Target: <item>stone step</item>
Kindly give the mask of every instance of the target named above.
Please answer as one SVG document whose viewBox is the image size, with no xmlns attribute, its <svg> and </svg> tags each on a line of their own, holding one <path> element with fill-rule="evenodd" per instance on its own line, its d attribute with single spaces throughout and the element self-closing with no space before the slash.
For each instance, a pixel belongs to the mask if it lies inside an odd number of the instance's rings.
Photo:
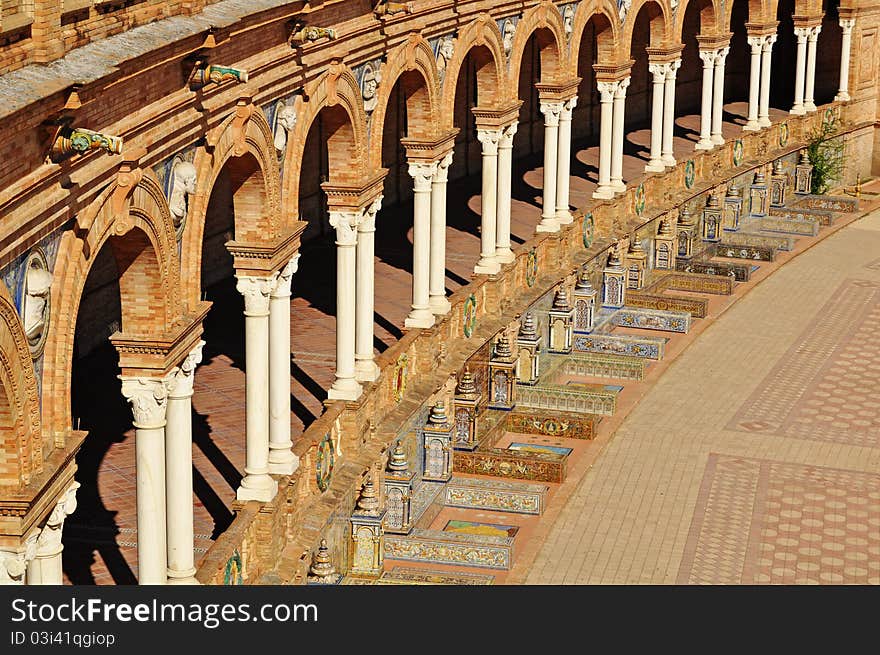
<svg viewBox="0 0 880 655">
<path fill-rule="evenodd" d="M 543 513 L 548 489 L 547 485 L 524 482 L 516 482 L 455 476 L 446 484 L 445 505 L 451 507 L 539 515 Z"/>
<path fill-rule="evenodd" d="M 801 207 L 783 207 L 779 208 L 771 207 L 768 213 L 770 217 L 776 217 L 802 221 L 807 220 L 817 220 L 821 226 L 828 226 L 832 224 L 838 215 L 834 212 L 829 210 L 812 209 Z"/>
<path fill-rule="evenodd" d="M 535 453 L 495 448 L 473 452 L 454 451 L 453 471 L 465 474 L 485 475 L 509 479 L 517 479 L 535 482 L 548 482 L 561 483 L 565 480 L 567 456 L 553 453 Z"/>
<path fill-rule="evenodd" d="M 775 232 L 791 234 L 802 236 L 817 236 L 819 229 L 819 222 L 814 219 L 803 220 L 775 217 L 771 217 L 773 216 L 755 220 L 754 223 L 758 229 L 769 232 Z"/>
<path fill-rule="evenodd" d="M 806 194 L 808 195 L 799 196 L 799 200 L 792 205 L 799 208 L 826 210 L 838 212 L 852 213 L 858 211 L 859 205 L 859 199 L 851 197 L 836 195 L 820 195 Z"/>
<path fill-rule="evenodd" d="M 566 375 L 605 377 L 620 379 L 640 380 L 644 378 L 647 363 L 644 358 L 602 353 L 574 353 L 565 357 L 564 362 L 558 371 Z M 676 312 L 685 314 L 690 318 L 690 313 Z"/>
<path fill-rule="evenodd" d="M 738 282 L 747 282 L 750 278 L 752 268 L 749 265 L 724 262 L 720 262 L 696 260 L 676 260 L 676 270 L 678 271 L 731 278 Z"/>
<path fill-rule="evenodd" d="M 527 412 L 509 412 L 506 431 L 524 434 L 535 434 L 545 436 L 588 440 L 595 438 L 597 426 L 603 418 L 598 415 L 570 412 L 562 412 L 558 410 L 542 410 L 538 408 L 529 408 Z"/>
<path fill-rule="evenodd" d="M 707 315 L 708 307 L 708 300 L 704 298 L 696 298 L 645 292 L 627 292 L 626 303 L 629 306 L 665 310 L 686 311 L 696 318 L 703 318 Z"/>
<path fill-rule="evenodd" d="M 628 356 L 657 360 L 662 359 L 666 338 L 645 336 L 602 334 L 596 335 L 575 335 L 573 343 L 574 350 L 579 352 L 627 355 Z"/>
<path fill-rule="evenodd" d="M 571 385 L 537 385 L 529 387 L 521 387 L 518 391 L 518 407 L 528 408 L 612 416 L 616 408 L 616 402 L 617 392 L 603 389 L 594 389 Z"/>
<path fill-rule="evenodd" d="M 709 275 L 696 272 L 675 271 L 661 272 L 655 272 L 656 278 L 646 291 L 681 291 L 703 293 L 715 295 L 732 295 L 735 280 L 726 276 Z M 686 309 L 655 307 L 653 309 L 661 309 L 685 311 L 690 311 Z M 631 293 L 627 300 L 627 305 L 639 306 L 630 301 Z M 704 317 L 706 314 L 700 315 L 689 312 L 695 317 Z"/>
<path fill-rule="evenodd" d="M 771 246 L 745 245 L 732 245 L 718 244 L 715 249 L 714 256 L 719 257 L 754 260 L 759 261 L 773 262 L 776 257 L 776 248 Z"/>
<path fill-rule="evenodd" d="M 778 235 L 769 235 L 744 231 L 725 233 L 719 247 L 741 246 L 772 247 L 778 250 L 790 251 L 794 248 L 795 240 L 793 237 Z"/>
<path fill-rule="evenodd" d="M 512 562 L 514 538 L 485 535 L 475 535 L 420 528 L 416 528 L 408 535 L 385 535 L 384 556 L 389 559 L 446 564 L 469 567 L 509 570 Z"/>
<path fill-rule="evenodd" d="M 616 312 L 612 318 L 612 323 L 616 326 L 681 333 L 685 334 L 689 331 L 691 316 L 688 312 L 656 310 L 652 309 L 624 307 Z"/>
</svg>

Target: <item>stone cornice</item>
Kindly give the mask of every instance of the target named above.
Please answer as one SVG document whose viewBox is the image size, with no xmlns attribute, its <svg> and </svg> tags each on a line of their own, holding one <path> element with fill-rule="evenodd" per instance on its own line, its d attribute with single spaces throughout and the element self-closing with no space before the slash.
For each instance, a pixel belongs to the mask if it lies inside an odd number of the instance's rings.
<svg viewBox="0 0 880 655">
<path fill-rule="evenodd" d="M 794 27 L 797 28 L 821 26 L 823 17 L 821 13 L 820 14 L 800 15 L 796 15 L 792 16 Z"/>
<path fill-rule="evenodd" d="M 508 106 L 496 109 L 490 108 L 473 107 L 471 111 L 475 118 L 476 124 L 478 129 L 493 129 L 503 127 L 512 123 L 517 122 L 522 101 L 518 101 Z"/>
<path fill-rule="evenodd" d="M 359 184 L 332 184 L 328 182 L 322 183 L 321 187 L 327 196 L 327 203 L 329 211 L 356 211 L 371 203 L 376 197 L 382 193 L 385 178 L 389 170 L 383 168 L 370 177 L 366 178 Z"/>
<path fill-rule="evenodd" d="M 771 21 L 767 23 L 755 23 L 747 22 L 745 25 L 748 36 L 764 36 L 777 33 L 778 21 Z"/>
<path fill-rule="evenodd" d="M 613 64 L 593 64 L 593 68 L 597 82 L 613 82 L 618 81 L 630 76 L 632 68 L 636 61 L 630 59 L 624 62 Z"/>
<path fill-rule="evenodd" d="M 545 101 L 557 101 L 561 102 L 569 99 L 577 95 L 578 88 L 582 78 L 576 77 L 562 82 L 545 83 L 539 82 L 534 85 L 539 93 L 540 100 Z"/>
<path fill-rule="evenodd" d="M 305 230 L 307 223 L 298 220 L 295 225 L 286 233 L 281 235 L 273 242 L 268 241 L 254 242 L 229 241 L 226 245 L 227 249 L 233 257 L 236 274 L 246 276 L 264 276 L 269 275 L 283 268 L 299 250 L 301 233 Z"/>
<path fill-rule="evenodd" d="M 404 138 L 400 140 L 406 152 L 407 160 L 411 162 L 417 162 L 424 163 L 437 161 L 446 155 L 454 148 L 455 142 L 455 138 L 459 131 L 457 127 L 435 140 L 426 140 L 411 138 Z"/>
<path fill-rule="evenodd" d="M 651 47 L 646 48 L 649 62 L 654 63 L 664 63 L 679 59 L 684 48 L 683 43 L 678 45 L 664 48 L 660 47 L 653 48 Z M 729 39 L 730 35 L 729 33 L 726 38 Z M 698 42 L 700 38 L 698 35 Z"/>
</svg>

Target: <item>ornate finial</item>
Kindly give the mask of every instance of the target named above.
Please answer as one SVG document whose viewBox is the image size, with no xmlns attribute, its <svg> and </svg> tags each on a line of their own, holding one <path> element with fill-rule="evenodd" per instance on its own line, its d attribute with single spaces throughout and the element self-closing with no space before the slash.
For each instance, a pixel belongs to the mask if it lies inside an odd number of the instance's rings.
<svg viewBox="0 0 880 655">
<path fill-rule="evenodd" d="M 474 378 L 468 367 L 466 367 L 465 371 L 459 379 L 455 392 L 456 396 L 463 396 L 472 395 L 477 393 L 477 389 Z"/>
<path fill-rule="evenodd" d="M 592 290 L 592 286 L 590 281 L 588 267 L 585 265 L 580 268 L 577 281 L 576 282 L 575 289 L 578 291 L 588 292 Z"/>
<path fill-rule="evenodd" d="M 329 551 L 327 544 L 326 539 L 322 539 L 318 551 L 314 556 L 309 571 L 310 575 L 320 578 L 325 578 L 331 576 L 335 573 L 335 569 L 331 563 Z"/>
<path fill-rule="evenodd" d="M 731 184 L 728 187 L 726 193 L 726 197 L 731 198 L 740 198 L 742 193 L 740 187 Z"/>
<path fill-rule="evenodd" d="M 567 296 L 567 293 L 564 287 L 560 287 L 556 291 L 553 302 L 553 309 L 558 310 L 568 310 L 570 307 Z"/>
<path fill-rule="evenodd" d="M 671 222 L 668 217 L 665 217 L 660 220 L 658 231 L 658 235 L 663 236 L 673 236 L 674 234 Z"/>
<path fill-rule="evenodd" d="M 502 333 L 496 342 L 493 351 L 493 358 L 498 359 L 506 359 L 512 357 L 512 352 L 509 341 L 505 333 Z"/>
<path fill-rule="evenodd" d="M 433 426 L 439 426 L 446 425 L 448 421 L 445 411 L 445 405 L 443 401 L 437 401 L 435 405 L 432 407 L 428 423 Z"/>
<path fill-rule="evenodd" d="M 379 499 L 371 476 L 369 476 L 363 485 L 357 502 L 355 512 L 358 514 L 377 515 L 379 512 Z"/>
<path fill-rule="evenodd" d="M 678 223 L 682 225 L 692 225 L 693 221 L 691 213 L 689 208 L 685 206 L 686 207 L 682 207 L 679 213 Z"/>
<path fill-rule="evenodd" d="M 537 334 L 536 324 L 534 319 L 534 315 L 530 312 L 527 312 L 524 316 L 521 322 L 520 329 L 518 335 L 519 337 L 529 339 L 534 339 Z"/>
<path fill-rule="evenodd" d="M 755 174 L 753 184 L 756 185 L 760 185 L 765 184 L 766 180 L 765 175 L 763 171 L 759 169 Z"/>
<path fill-rule="evenodd" d="M 630 241 L 628 252 L 628 257 L 633 258 L 641 258 L 647 256 L 640 242 L 634 234 Z"/>
<path fill-rule="evenodd" d="M 387 469 L 389 472 L 398 473 L 406 473 L 408 470 L 408 463 L 406 455 L 401 443 L 399 441 L 393 450 L 388 462 Z"/>
<path fill-rule="evenodd" d="M 717 208 L 721 205 L 717 193 L 713 192 L 709 194 L 707 201 L 706 206 L 710 208 Z"/>
<path fill-rule="evenodd" d="M 810 165 L 810 162 L 808 154 L 806 150 L 801 150 L 799 157 L 799 162 L 797 162 L 801 165 Z"/>
<path fill-rule="evenodd" d="M 608 259 L 607 263 L 608 267 L 621 267 L 621 255 L 620 251 L 621 245 L 619 239 L 613 243 L 609 253 Z"/>
<path fill-rule="evenodd" d="M 782 175 L 783 171 L 782 160 L 778 159 L 773 162 L 772 167 L 772 175 Z"/>
</svg>

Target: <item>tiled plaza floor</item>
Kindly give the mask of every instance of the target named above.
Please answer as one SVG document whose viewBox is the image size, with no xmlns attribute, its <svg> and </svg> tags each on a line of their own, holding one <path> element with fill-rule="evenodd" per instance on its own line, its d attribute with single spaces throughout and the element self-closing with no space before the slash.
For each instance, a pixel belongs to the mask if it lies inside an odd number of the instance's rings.
<svg viewBox="0 0 880 655">
<path fill-rule="evenodd" d="M 68 521 L 65 530 L 65 575 L 75 584 L 136 582 L 136 528 L 134 440 L 130 411 L 120 394 L 115 353 L 109 347 L 81 362 L 82 425 L 91 432 L 79 459 L 78 479 L 83 483 L 78 510 Z M 196 553 L 197 561 L 232 520 L 230 506 L 243 472 L 245 452 L 244 345 L 243 303 L 231 279 L 208 290 L 207 298 L 215 303 L 206 320 L 204 361 L 197 370 L 193 400 L 194 482 Z M 316 240 L 303 246 L 299 270 L 294 277 L 291 320 L 292 344 L 291 372 L 292 434 L 297 435 L 319 415 L 335 369 L 335 263 L 332 243 Z M 407 205 L 385 209 L 378 217 L 376 247 L 376 351 L 383 351 L 403 334 L 402 325 L 411 303 L 412 207 Z M 468 283 L 479 254 L 480 180 L 477 176 L 449 185 L 446 286 L 451 292 Z M 514 248 L 531 237 L 540 218 L 542 174 L 540 155 L 515 162 L 512 214 L 512 240 Z M 571 183 L 571 204 L 578 208 L 588 203 L 597 181 L 598 146 L 575 143 Z M 640 129 L 627 133 L 623 172 L 625 181 L 642 177 L 648 157 L 650 129 Z M 676 118 L 675 155 L 680 160 L 690 155 L 698 138 L 699 115 Z M 740 135 L 746 109 L 745 103 L 726 104 L 724 134 L 727 139 Z M 771 109 L 774 121 L 786 113 Z"/>
<path fill-rule="evenodd" d="M 875 212 L 822 241 L 765 280 L 721 316 L 673 362 L 620 425 L 610 442 L 576 485 L 532 561 L 518 579 L 530 583 L 806 583 L 880 583 L 880 353 L 873 338 L 880 309 L 880 271 L 876 265 L 880 242 L 880 212 Z"/>
</svg>

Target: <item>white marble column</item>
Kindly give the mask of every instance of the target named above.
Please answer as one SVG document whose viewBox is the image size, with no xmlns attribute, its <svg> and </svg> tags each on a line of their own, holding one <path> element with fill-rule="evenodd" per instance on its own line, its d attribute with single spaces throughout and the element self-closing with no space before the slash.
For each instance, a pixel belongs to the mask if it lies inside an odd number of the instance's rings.
<svg viewBox="0 0 880 655">
<path fill-rule="evenodd" d="M 769 118 L 769 105 L 771 74 L 772 50 L 774 44 L 777 38 L 776 34 L 765 35 L 762 46 L 761 77 L 758 123 L 760 127 L 768 127 L 772 124 Z"/>
<path fill-rule="evenodd" d="M 839 91 L 835 97 L 835 101 L 847 101 L 851 99 L 848 89 L 849 71 L 850 65 L 852 34 L 855 23 L 855 19 L 851 19 L 839 18 L 839 24 L 842 30 L 841 52 L 839 84 Z"/>
<path fill-rule="evenodd" d="M 559 232 L 559 223 L 556 217 L 557 186 L 558 170 L 559 121 L 562 110 L 562 102 L 540 101 L 540 110 L 545 116 L 544 144 L 543 187 L 542 215 L 540 222 L 536 229 L 537 232 Z"/>
<path fill-rule="evenodd" d="M 817 45 L 818 37 L 821 31 L 821 25 L 816 25 L 810 28 L 809 34 L 807 40 L 807 55 L 806 74 L 804 104 L 804 108 L 806 112 L 812 112 L 817 110 L 814 100 L 814 96 L 816 67 Z"/>
<path fill-rule="evenodd" d="M 806 61 L 807 38 L 810 30 L 806 27 L 795 27 L 794 32 L 797 38 L 797 46 L 795 68 L 794 102 L 790 114 L 801 115 L 805 113 L 804 102 L 804 92 Z"/>
<path fill-rule="evenodd" d="M 410 162 L 408 170 L 414 181 L 413 266 L 413 296 L 412 309 L 405 321 L 405 328 L 431 328 L 434 324 L 435 320 L 429 304 L 430 234 L 431 206 L 431 193 L 433 180 L 438 168 L 437 162 Z"/>
<path fill-rule="evenodd" d="M 676 161 L 673 150 L 673 141 L 675 117 L 676 75 L 681 63 L 681 59 L 666 63 L 664 98 L 662 150 L 661 158 L 664 166 L 676 166 Z"/>
<path fill-rule="evenodd" d="M 0 548 L 0 585 L 25 585 L 29 569 L 36 555 L 38 544 L 39 531 L 33 531 L 24 541 L 20 548 Z M 27 584 L 34 584 L 28 580 Z"/>
<path fill-rule="evenodd" d="M 374 382 L 378 377 L 380 372 L 375 360 L 373 343 L 374 339 L 375 273 L 375 239 L 376 219 L 383 198 L 380 194 L 364 211 L 358 222 L 357 231 L 356 260 L 356 305 L 355 348 L 355 379 L 360 382 Z"/>
<path fill-rule="evenodd" d="M 166 510 L 165 428 L 169 380 L 164 379 L 146 378 L 124 378 L 120 376 L 122 383 L 121 392 L 131 405 L 134 419 L 135 435 L 138 579 L 139 584 L 165 585 L 167 577 Z"/>
<path fill-rule="evenodd" d="M 626 91 L 632 79 L 628 76 L 618 81 L 614 96 L 613 107 L 613 122 L 611 173 L 611 185 L 615 192 L 624 192 L 626 188 L 623 178 L 622 169 L 623 162 L 625 107 Z"/>
<path fill-rule="evenodd" d="M 577 96 L 564 100 L 560 114 L 557 170 L 556 217 L 558 223 L 562 225 L 573 223 L 573 218 L 570 211 L 570 174 L 572 130 L 572 118 L 573 110 L 577 103 Z"/>
<path fill-rule="evenodd" d="M 748 36 L 747 39 L 751 49 L 749 92 L 749 100 L 747 121 L 743 128 L 744 131 L 755 131 L 761 128 L 758 119 L 759 105 L 761 62 L 761 58 L 764 36 Z"/>
<path fill-rule="evenodd" d="M 446 216 L 448 171 L 453 158 L 453 152 L 449 151 L 438 163 L 437 171 L 432 182 L 431 201 L 431 216 L 429 302 L 431 312 L 436 315 L 443 315 L 449 312 L 451 305 L 446 296 L 445 282 L 446 276 Z"/>
<path fill-rule="evenodd" d="M 270 276 L 255 276 L 237 275 L 237 290 L 243 295 L 245 303 L 245 328 L 246 454 L 245 475 L 237 491 L 237 500 L 267 502 L 274 497 L 277 491 L 277 482 L 270 477 L 268 464 L 269 454 L 269 331 L 270 297 L 278 277 L 277 273 Z"/>
<path fill-rule="evenodd" d="M 192 400 L 195 369 L 202 359 L 202 351 L 205 341 L 200 341 L 179 366 L 174 369 L 169 379 L 169 389 L 165 438 L 167 548 L 167 570 L 168 584 L 198 584 L 195 578 L 192 465 Z"/>
<path fill-rule="evenodd" d="M 515 258 L 511 246 L 511 219 L 513 142 L 518 126 L 516 122 L 502 128 L 502 135 L 499 143 L 498 162 L 499 169 L 498 176 L 497 230 L 495 255 L 498 262 L 503 264 L 513 262 Z"/>
<path fill-rule="evenodd" d="M 722 131 L 723 119 L 724 85 L 726 56 L 729 54 L 729 47 L 726 46 L 719 49 L 715 52 L 715 58 L 713 78 L 713 98 L 711 140 L 714 145 L 720 145 L 724 143 Z"/>
<path fill-rule="evenodd" d="M 645 166 L 645 170 L 649 172 L 661 172 L 666 169 L 662 159 L 663 123 L 665 79 L 667 68 L 665 62 L 649 63 L 649 70 L 652 75 L 652 112 L 650 146 L 650 160 Z"/>
<path fill-rule="evenodd" d="M 355 400 L 362 394 L 362 388 L 355 378 L 356 312 L 356 253 L 358 213 L 351 211 L 330 211 L 330 223 L 336 232 L 337 257 L 336 262 L 336 364 L 335 379 L 328 392 L 328 398 L 332 400 Z"/>
<path fill-rule="evenodd" d="M 614 195 L 614 190 L 611 185 L 611 165 L 613 141 L 613 100 L 617 82 L 597 82 L 597 87 L 600 94 L 600 144 L 598 182 L 597 189 L 593 192 L 592 197 L 598 199 L 611 199 Z"/>
<path fill-rule="evenodd" d="M 28 563 L 26 581 L 27 585 L 63 585 L 62 557 L 63 548 L 62 537 L 64 523 L 67 517 L 75 512 L 77 506 L 76 493 L 81 484 L 74 481 L 61 496 L 43 526 L 36 541 L 36 548 L 34 558 Z"/>
<path fill-rule="evenodd" d="M 474 268 L 474 272 L 478 274 L 494 274 L 500 272 L 500 264 L 495 257 L 497 224 L 498 154 L 498 148 L 501 137 L 501 129 L 477 129 L 477 136 L 482 145 L 482 178 L 481 201 L 481 247 L 480 258 Z"/>
<path fill-rule="evenodd" d="M 716 52 L 711 50 L 699 50 L 699 56 L 703 62 L 702 92 L 701 105 L 700 138 L 695 147 L 698 150 L 708 150 L 715 147 L 711 137 L 711 122 L 714 68 L 716 55 Z"/>
<path fill-rule="evenodd" d="M 292 276 L 298 270 L 299 252 L 280 271 L 274 288 L 270 296 L 269 337 L 269 447 L 268 469 L 270 474 L 281 475 L 291 475 L 299 465 L 298 457 L 291 451 L 292 445 L 290 426 L 291 405 L 290 407 L 291 352 L 290 305 Z"/>
</svg>

